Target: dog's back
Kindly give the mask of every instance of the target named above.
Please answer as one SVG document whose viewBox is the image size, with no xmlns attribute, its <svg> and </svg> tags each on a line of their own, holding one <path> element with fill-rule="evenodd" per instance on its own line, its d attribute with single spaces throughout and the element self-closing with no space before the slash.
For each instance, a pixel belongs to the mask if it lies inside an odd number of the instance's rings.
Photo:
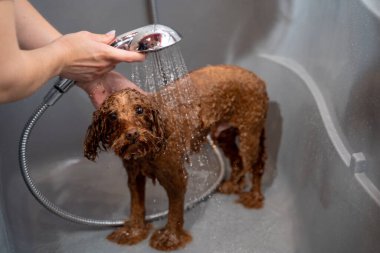
<svg viewBox="0 0 380 253">
<path fill-rule="evenodd" d="M 241 124 L 243 120 L 246 122 L 258 123 L 264 120 L 266 115 L 268 99 L 264 82 L 253 73 L 243 68 L 237 66 L 223 65 L 205 67 L 194 71 L 190 73 L 192 83 L 195 87 L 200 98 L 201 110 L 200 116 L 205 127 L 210 127 L 218 123 L 227 122 L 231 124 Z"/>
</svg>

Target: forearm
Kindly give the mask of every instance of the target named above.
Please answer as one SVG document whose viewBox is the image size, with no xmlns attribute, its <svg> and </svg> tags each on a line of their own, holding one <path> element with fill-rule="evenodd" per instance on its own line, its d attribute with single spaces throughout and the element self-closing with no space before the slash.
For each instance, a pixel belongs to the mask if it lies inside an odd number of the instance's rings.
<svg viewBox="0 0 380 253">
<path fill-rule="evenodd" d="M 31 95 L 43 85 L 47 81 L 54 76 L 59 74 L 63 65 L 61 61 L 63 57 L 58 55 L 61 53 L 53 45 L 30 51 L 21 51 L 18 53 L 13 55 L 14 59 L 6 65 L 5 63 L 0 71 L 0 103 L 5 102 L 10 102 L 24 98 Z"/>
<path fill-rule="evenodd" d="M 64 51 L 60 50 L 54 43 L 39 49 L 27 51 L 20 50 L 18 46 L 14 18 L 14 5 L 12 1 L 0 1 L 0 30 L 2 35 L 0 37 L 0 43 L 7 47 L 0 47 L 0 102 L 8 102 L 25 97 L 32 94 L 36 90 L 45 82 L 50 78 L 60 73 L 63 63 L 64 56 L 62 55 Z"/>
<path fill-rule="evenodd" d="M 33 49 L 42 47 L 50 43 L 60 37 L 61 33 L 54 28 L 30 3 L 26 0 L 14 0 L 16 25 L 17 36 L 19 44 L 22 49 Z"/>
</svg>

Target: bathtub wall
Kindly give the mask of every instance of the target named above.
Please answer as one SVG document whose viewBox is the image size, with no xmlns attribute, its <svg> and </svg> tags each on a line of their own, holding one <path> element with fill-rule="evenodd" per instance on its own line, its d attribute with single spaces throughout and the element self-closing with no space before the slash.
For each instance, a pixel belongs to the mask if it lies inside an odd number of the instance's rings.
<svg viewBox="0 0 380 253">
<path fill-rule="evenodd" d="M 183 51 L 190 69 L 208 64 L 247 62 L 247 66 L 254 68 L 252 58 L 265 54 L 292 60 L 302 66 L 318 86 L 322 93 L 336 124 L 341 127 L 341 132 L 354 152 L 364 152 L 368 160 L 368 173 L 378 187 L 380 187 L 380 172 L 375 164 L 379 164 L 379 128 L 380 124 L 378 115 L 380 104 L 379 72 L 380 60 L 380 4 L 374 0 L 311 1 L 293 0 L 236 1 L 232 2 L 215 0 L 207 1 L 187 1 L 179 6 L 175 4 L 175 0 L 170 1 L 166 0 L 158 3 L 159 17 L 162 22 L 175 27 L 184 34 Z M 189 26 L 189 20 L 199 20 Z"/>
<path fill-rule="evenodd" d="M 184 36 L 181 46 L 184 58 L 190 70 L 209 64 L 237 64 L 257 72 L 267 83 L 271 104 L 268 119 L 268 140 L 270 163 L 276 168 L 275 173 L 284 175 L 293 194 L 284 198 L 284 204 L 293 206 L 292 230 L 287 232 L 291 234 L 297 252 L 379 252 L 380 225 L 380 171 L 377 167 L 380 162 L 380 123 L 379 119 L 380 101 L 380 5 L 374 0 L 323 0 L 315 1 L 293 0 L 207 0 L 161 0 L 157 1 L 158 22 L 173 27 Z M 14 103 L 0 106 L 0 208 L 3 214 L 3 223 L 0 215 L 0 252 L 37 252 L 39 236 L 33 234 L 34 217 L 46 216 L 57 222 L 42 225 L 56 229 L 64 223 L 46 211 L 35 202 L 25 186 L 18 171 L 17 150 L 18 141 L 24 124 L 47 91 L 46 86 L 30 98 Z M 101 33 L 116 29 L 117 33 L 122 33 L 149 23 L 147 2 L 139 0 L 85 1 L 52 1 L 32 0 L 33 4 L 63 33 L 85 30 Z M 73 88 L 65 101 L 87 113 L 92 111 L 89 101 L 79 89 Z M 70 113 L 62 103 L 56 111 L 57 120 L 67 119 L 70 123 Z M 122 64 L 117 69 L 128 76 L 130 71 L 127 64 Z M 54 134 L 54 129 L 47 127 L 42 132 Z"/>
</svg>

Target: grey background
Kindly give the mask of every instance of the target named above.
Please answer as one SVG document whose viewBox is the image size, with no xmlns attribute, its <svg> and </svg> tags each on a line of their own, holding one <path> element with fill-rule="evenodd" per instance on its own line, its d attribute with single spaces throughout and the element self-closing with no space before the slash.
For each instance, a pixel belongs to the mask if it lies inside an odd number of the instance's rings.
<svg viewBox="0 0 380 253">
<path fill-rule="evenodd" d="M 380 5 L 374 0 L 325 0 L 315 1 L 293 0 L 208 0 L 157 0 L 159 22 L 174 28 L 183 35 L 182 52 L 189 70 L 209 64 L 236 64 L 254 71 L 267 82 L 271 102 L 268 120 L 267 143 L 270 158 L 265 175 L 266 206 L 261 210 L 247 210 L 233 203 L 235 198 L 218 194 L 186 214 L 186 227 L 193 235 L 193 241 L 183 252 L 380 252 L 380 208 L 358 183 L 353 172 L 342 162 L 326 132 L 314 99 L 301 79 L 291 71 L 259 55 L 266 54 L 278 56 L 298 62 L 317 83 L 340 135 L 351 152 L 364 152 L 369 166 L 365 172 L 375 186 L 380 187 L 379 157 L 380 141 L 379 103 L 380 89 L 380 49 Z M 99 229 L 67 223 L 42 208 L 28 192 L 18 170 L 17 153 L 18 140 L 25 122 L 46 92 L 51 83 L 26 100 L 0 106 L 0 205 L 3 219 L 0 215 L 0 252 L 153 252 L 146 241 L 134 247 L 120 247 L 103 240 L 110 229 Z M 75 87 L 49 112 L 33 139 L 34 149 L 32 163 L 35 175 L 39 175 L 41 186 L 60 197 L 61 188 L 56 189 L 49 174 L 43 175 L 47 161 L 77 157 L 92 108 L 84 93 Z M 115 29 L 119 34 L 150 23 L 146 1 L 111 1 L 51 1 L 33 0 L 32 2 L 51 23 L 64 33 L 86 30 L 100 33 Z M 99 199 L 96 207 L 70 203 L 85 215 L 102 209 L 101 203 L 108 201 Z M 130 72 L 129 64 L 122 64 L 117 69 L 128 76 Z M 55 148 L 47 148 L 42 144 L 50 144 Z M 156 222 L 154 226 L 159 227 L 162 222 Z M 68 175 L 58 174 L 62 178 Z"/>
</svg>

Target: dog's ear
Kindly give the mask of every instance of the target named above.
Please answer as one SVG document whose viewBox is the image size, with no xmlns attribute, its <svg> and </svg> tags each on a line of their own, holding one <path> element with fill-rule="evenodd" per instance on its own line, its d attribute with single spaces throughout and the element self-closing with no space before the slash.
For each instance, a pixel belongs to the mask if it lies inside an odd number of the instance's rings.
<svg viewBox="0 0 380 253">
<path fill-rule="evenodd" d="M 153 109 L 152 112 L 152 130 L 156 137 L 160 138 L 164 138 L 165 136 L 165 130 L 163 120 L 160 114 L 159 110 L 155 109 Z"/>
<path fill-rule="evenodd" d="M 95 160 L 98 154 L 98 149 L 102 149 L 106 150 L 108 146 L 108 137 L 110 130 L 110 126 L 105 117 L 99 109 L 93 113 L 93 119 L 91 125 L 88 127 L 85 139 L 84 146 L 84 156 L 93 162 Z"/>
</svg>

